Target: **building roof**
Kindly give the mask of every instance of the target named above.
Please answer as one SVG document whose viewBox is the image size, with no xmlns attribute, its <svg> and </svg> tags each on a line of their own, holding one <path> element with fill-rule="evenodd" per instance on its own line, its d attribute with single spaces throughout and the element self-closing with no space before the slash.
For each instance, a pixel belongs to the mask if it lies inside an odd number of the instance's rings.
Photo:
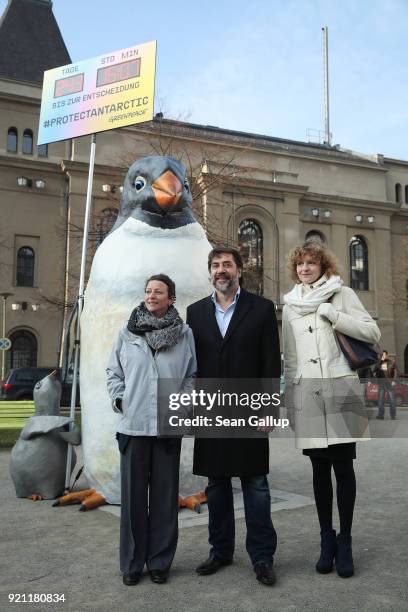
<svg viewBox="0 0 408 612">
<path fill-rule="evenodd" d="M 352 163 L 376 169 L 384 169 L 382 156 L 374 155 L 365 155 L 343 148 L 338 145 L 332 145 L 313 143 L 287 139 L 266 135 L 221 128 L 217 126 L 188 123 L 176 120 L 166 119 L 159 115 L 154 118 L 152 124 L 160 125 L 171 133 L 182 134 L 198 139 L 202 138 L 216 142 L 222 141 L 244 146 L 268 149 L 278 152 L 311 157 L 317 157 L 328 161 L 332 160 L 345 163 Z M 149 129 L 149 123 L 137 125 L 138 129 Z"/>
<path fill-rule="evenodd" d="M 43 71 L 71 63 L 71 59 L 52 11 L 52 0 L 10 0 L 0 21 L 0 77 L 29 83 L 41 86 L 43 81 Z"/>
</svg>

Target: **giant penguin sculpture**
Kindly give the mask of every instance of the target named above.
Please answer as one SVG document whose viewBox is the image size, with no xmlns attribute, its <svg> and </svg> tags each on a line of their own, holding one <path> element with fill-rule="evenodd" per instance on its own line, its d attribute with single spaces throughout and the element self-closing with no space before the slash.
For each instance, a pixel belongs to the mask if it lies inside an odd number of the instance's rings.
<svg viewBox="0 0 408 612">
<path fill-rule="evenodd" d="M 210 293 L 207 265 L 207 257 L 211 247 L 200 224 L 194 218 L 192 212 L 192 198 L 183 163 L 169 157 L 151 156 L 136 161 L 130 168 L 125 179 L 117 222 L 96 252 L 85 294 L 84 310 L 81 319 L 81 361 L 80 369 L 82 432 L 85 474 L 89 483 L 101 496 L 101 503 L 120 504 L 120 462 L 115 435 L 118 415 L 113 412 L 106 388 L 106 366 L 114 339 L 119 329 L 127 320 L 132 310 L 143 298 L 145 281 L 151 274 L 166 273 L 175 281 L 177 290 L 177 307 L 182 317 L 188 305 Z M 182 464 L 190 459 L 188 468 L 191 472 L 191 457 L 182 456 Z"/>
<path fill-rule="evenodd" d="M 10 472 L 15 488 L 17 497 L 28 497 L 34 500 L 41 499 L 54 499 L 63 493 L 65 481 L 68 442 L 74 445 L 80 444 L 80 434 L 75 428 L 68 432 L 63 429 L 73 420 L 69 418 L 59 416 L 61 392 L 61 386 L 55 371 L 34 385 L 35 415 L 28 419 L 11 453 Z M 71 473 L 75 462 L 75 454 L 73 453 Z"/>
</svg>

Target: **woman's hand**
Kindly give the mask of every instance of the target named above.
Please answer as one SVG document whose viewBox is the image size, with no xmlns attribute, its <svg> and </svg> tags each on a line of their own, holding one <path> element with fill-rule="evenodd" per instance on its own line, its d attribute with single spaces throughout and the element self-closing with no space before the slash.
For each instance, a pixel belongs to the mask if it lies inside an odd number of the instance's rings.
<svg viewBox="0 0 408 612">
<path fill-rule="evenodd" d="M 332 304 L 326 302 L 321 304 L 320 305 L 317 310 L 317 314 L 327 319 L 333 324 L 337 323 L 338 316 L 339 316 L 337 311 L 333 306 Z"/>
</svg>

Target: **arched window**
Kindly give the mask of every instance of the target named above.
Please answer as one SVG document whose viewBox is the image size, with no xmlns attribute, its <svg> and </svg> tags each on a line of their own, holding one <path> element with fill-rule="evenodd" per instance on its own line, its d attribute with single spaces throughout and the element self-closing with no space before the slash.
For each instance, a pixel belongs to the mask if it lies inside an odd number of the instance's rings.
<svg viewBox="0 0 408 612">
<path fill-rule="evenodd" d="M 13 152 L 13 153 L 17 152 L 18 140 L 18 133 L 17 128 L 13 127 L 10 127 L 8 131 L 7 140 L 7 151 L 9 152 Z"/>
<path fill-rule="evenodd" d="M 356 235 L 350 240 L 350 284 L 353 289 L 362 290 L 369 290 L 368 261 L 368 248 L 364 237 Z"/>
<path fill-rule="evenodd" d="M 22 150 L 24 154 L 32 154 L 33 152 L 33 134 L 32 130 L 28 129 L 25 129 L 23 135 L 23 146 Z"/>
<path fill-rule="evenodd" d="M 34 262 L 35 258 L 33 248 L 25 246 L 19 249 L 17 255 L 17 269 L 16 282 L 17 286 L 33 287 L 34 283 Z"/>
<path fill-rule="evenodd" d="M 239 248 L 244 264 L 244 278 L 245 288 L 249 291 L 261 295 L 263 294 L 263 232 L 258 222 L 253 219 L 246 219 L 240 222 L 238 233 L 238 240 Z"/>
<path fill-rule="evenodd" d="M 37 341 L 33 333 L 26 330 L 18 330 L 10 335 L 11 347 L 9 351 L 7 351 L 7 369 L 22 367 L 37 367 Z"/>
<path fill-rule="evenodd" d="M 94 224 L 96 235 L 96 246 L 99 246 L 103 241 L 111 230 L 116 221 L 118 214 L 118 210 L 114 208 L 107 208 L 102 210 L 98 215 L 97 213 Z"/>
<path fill-rule="evenodd" d="M 408 185 L 405 185 L 405 203 L 408 204 Z"/>
<path fill-rule="evenodd" d="M 322 231 L 316 230 L 311 230 L 309 231 L 308 231 L 305 237 L 305 242 L 309 241 L 312 242 L 317 242 L 322 244 L 326 244 L 326 238 Z"/>
<path fill-rule="evenodd" d="M 41 144 L 43 145 L 38 145 L 37 150 L 38 156 L 43 157 L 47 157 L 48 155 L 48 144 Z"/>
<path fill-rule="evenodd" d="M 395 198 L 396 202 L 400 203 L 401 201 L 401 184 L 397 183 L 395 186 Z"/>
</svg>

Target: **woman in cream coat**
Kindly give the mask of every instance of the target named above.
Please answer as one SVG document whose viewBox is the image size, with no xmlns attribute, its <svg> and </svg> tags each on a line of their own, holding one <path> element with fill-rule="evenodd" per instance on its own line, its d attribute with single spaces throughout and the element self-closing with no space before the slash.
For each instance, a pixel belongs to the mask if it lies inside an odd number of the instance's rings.
<svg viewBox="0 0 408 612">
<path fill-rule="evenodd" d="M 368 439 L 368 421 L 363 402 L 364 386 L 350 367 L 338 344 L 334 330 L 369 343 L 378 342 L 381 332 L 352 289 L 344 286 L 339 276 L 334 255 L 320 243 L 308 242 L 290 252 L 288 264 L 295 287 L 284 296 L 283 323 L 283 338 L 286 386 L 286 404 L 294 422 L 297 447 L 310 457 L 313 469 L 313 486 L 321 532 L 321 555 L 315 567 L 319 573 L 330 573 L 335 558 L 337 574 L 347 578 L 354 573 L 351 545 L 351 531 L 356 492 L 356 485 L 353 462 L 356 456 L 356 441 Z M 332 519 L 333 492 L 331 477 L 332 466 L 337 480 L 337 502 L 340 520 L 340 531 L 336 539 Z"/>
</svg>

